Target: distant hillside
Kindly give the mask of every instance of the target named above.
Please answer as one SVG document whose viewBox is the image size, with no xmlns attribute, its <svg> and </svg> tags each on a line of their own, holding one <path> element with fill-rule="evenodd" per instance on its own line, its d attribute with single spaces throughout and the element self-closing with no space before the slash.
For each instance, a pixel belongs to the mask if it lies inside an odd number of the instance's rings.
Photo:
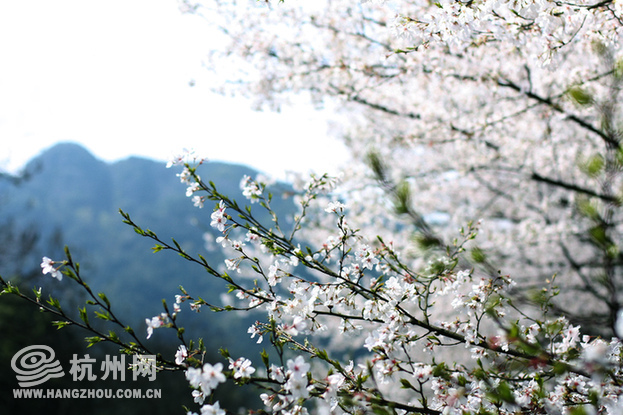
<svg viewBox="0 0 623 415">
<path fill-rule="evenodd" d="M 21 266 L 24 271 L 38 266 L 42 255 L 62 260 L 62 247 L 68 244 L 76 261 L 80 262 L 83 276 L 95 291 L 105 291 L 121 314 L 132 316 L 130 320 L 137 330 L 144 330 L 144 319 L 162 312 L 161 299 L 165 299 L 171 304 L 180 284 L 194 294 L 207 299 L 214 298 L 223 291 L 223 286 L 200 269 L 170 252 L 151 253 L 152 242 L 135 234 L 129 226 L 122 223 L 118 209 L 128 212 L 136 223 L 152 230 L 165 239 L 173 237 L 191 254 L 200 253 L 214 264 L 222 264 L 224 258 L 219 251 L 206 252 L 202 233 L 209 230 L 211 204 L 202 209 L 195 208 L 185 195 L 185 186 L 178 181 L 176 169 L 166 169 L 163 163 L 139 158 L 131 158 L 110 164 L 98 160 L 82 147 L 74 144 L 58 144 L 29 163 L 26 168 L 31 177 L 19 185 L 0 183 L 0 209 L 6 221 L 12 218 L 19 229 L 35 229 L 40 237 L 37 248 Z M 209 162 L 202 166 L 200 174 L 203 179 L 213 181 L 222 192 L 229 195 L 239 195 L 238 200 L 243 201 L 239 186 L 242 175 L 256 175 L 255 171 L 243 166 Z M 207 332 L 220 332 L 228 324 L 219 314 L 218 319 L 206 312 L 196 316 L 201 319 L 188 324 L 205 324 Z M 275 197 L 275 208 L 283 213 L 292 210 L 294 206 Z M 38 274 L 35 282 L 47 281 L 48 288 L 54 281 Z M 10 271 L 0 269 L 0 274 L 4 276 Z"/>
</svg>

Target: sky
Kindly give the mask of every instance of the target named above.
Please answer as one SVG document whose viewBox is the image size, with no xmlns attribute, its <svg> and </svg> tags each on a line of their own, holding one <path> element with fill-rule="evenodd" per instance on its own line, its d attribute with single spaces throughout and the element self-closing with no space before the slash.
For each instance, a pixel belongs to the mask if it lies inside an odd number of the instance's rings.
<svg viewBox="0 0 623 415">
<path fill-rule="evenodd" d="M 113 161 L 136 155 L 165 161 L 186 147 L 209 159 L 245 164 L 281 179 L 286 171 L 334 171 L 347 160 L 347 152 L 341 143 L 328 133 L 327 114 L 301 104 L 278 113 L 252 111 L 250 102 L 244 99 L 218 96 L 210 90 L 210 72 L 205 68 L 203 59 L 216 40 L 205 20 L 198 16 L 181 13 L 176 0 L 2 0 L 0 4 L 0 169 L 16 172 L 30 159 L 56 143 L 69 141 L 80 143 L 102 160 Z"/>
</svg>

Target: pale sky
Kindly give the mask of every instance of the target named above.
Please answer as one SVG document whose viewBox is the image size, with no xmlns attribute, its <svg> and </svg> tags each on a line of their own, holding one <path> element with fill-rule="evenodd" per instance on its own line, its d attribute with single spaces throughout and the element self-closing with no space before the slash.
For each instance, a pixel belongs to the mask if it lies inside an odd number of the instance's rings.
<svg viewBox="0 0 623 415">
<path fill-rule="evenodd" d="M 287 109 L 280 114 L 252 111 L 247 100 L 220 97 L 209 90 L 209 71 L 202 66 L 203 58 L 215 40 L 206 22 L 196 15 L 182 15 L 175 0 L 1 0 L 0 5 L 0 169 L 15 171 L 31 158 L 60 140 L 81 143 L 98 157 L 110 161 L 136 155 L 163 160 L 185 148 L 194 148 L 199 155 L 212 159 L 246 164 L 277 177 L 283 177 L 284 170 L 331 172 L 347 159 L 344 147 L 327 132 L 326 114 L 316 112 L 310 106 Z"/>
</svg>

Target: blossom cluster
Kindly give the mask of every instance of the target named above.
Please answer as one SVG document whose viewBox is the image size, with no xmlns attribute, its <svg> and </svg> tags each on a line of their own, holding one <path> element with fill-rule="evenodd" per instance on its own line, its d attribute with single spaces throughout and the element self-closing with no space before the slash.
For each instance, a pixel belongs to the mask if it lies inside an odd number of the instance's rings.
<svg viewBox="0 0 623 415">
<path fill-rule="evenodd" d="M 408 411 L 451 414 L 487 412 L 510 414 L 528 410 L 537 413 L 566 413 L 570 407 L 614 415 L 618 410 L 623 391 L 620 385 L 622 349 L 618 337 L 608 341 L 586 335 L 560 315 L 550 319 L 544 307 L 542 316 L 519 315 L 511 300 L 517 282 L 499 272 L 484 276 L 461 266 L 463 256 L 477 234 L 477 225 L 469 225 L 446 253 L 437 253 L 419 272 L 408 263 L 394 242 L 372 241 L 348 225 L 346 204 L 319 196 L 335 189 L 334 185 L 325 188 L 323 183 L 337 183 L 332 179 L 313 179 L 301 188 L 296 200 L 300 207 L 292 222 L 299 225 L 312 213 L 332 221 L 338 232 L 327 229 L 323 244 L 314 250 L 294 233 L 284 232 L 274 220 L 272 226 L 259 222 L 250 212 L 196 180 L 209 198 L 219 200 L 211 217 L 213 227 L 221 232 L 216 242 L 237 252 L 236 269 L 245 266 L 238 278 L 226 275 L 236 299 L 224 306 L 236 309 L 263 310 L 266 315 L 246 330 L 259 344 L 267 340 L 280 351 L 285 343 L 300 352 L 280 365 L 270 362 L 269 354 L 262 357 L 266 368 L 255 369 L 248 358 L 230 359 L 227 377 L 242 384 L 250 382 L 267 388 L 260 396 L 267 411 L 283 414 L 307 414 L 308 402 L 327 410 L 348 412 L 381 404 L 401 407 Z M 186 368 L 196 401 L 201 405 L 220 381 L 222 365 Z M 359 356 L 346 366 L 329 354 L 349 351 Z M 264 197 L 249 190 L 250 179 L 244 177 L 241 188 L 244 198 Z M 192 351 L 179 347 L 175 363 L 184 365 Z M 192 297 L 185 293 L 177 297 L 179 303 Z M 319 343 L 330 345 L 330 353 L 318 347 Z M 238 218 L 225 214 L 228 209 L 236 211 Z M 252 280 L 243 274 L 250 270 L 256 275 Z M 449 304 L 451 309 L 440 307 L 436 304 Z"/>
<path fill-rule="evenodd" d="M 226 381 L 225 375 L 222 372 L 223 366 L 220 362 L 213 365 L 206 363 L 201 367 L 199 368 L 190 367 L 185 371 L 186 378 L 192 387 L 195 389 L 192 393 L 194 401 L 202 405 L 206 397 L 210 395 L 217 385 Z M 224 413 L 220 408 L 218 402 L 214 405 L 206 405 L 201 408 L 202 414 L 207 413 L 213 413 L 211 411 L 219 411 L 214 413 Z"/>
<path fill-rule="evenodd" d="M 183 152 L 174 156 L 167 162 L 166 167 L 168 168 L 179 165 L 184 166 L 183 171 L 177 175 L 182 183 L 187 185 L 186 194 L 187 197 L 192 197 L 193 204 L 197 207 L 203 207 L 205 200 L 204 198 L 195 194 L 199 189 L 199 185 L 197 181 L 199 181 L 200 177 L 196 175 L 195 171 L 197 166 L 202 164 L 208 160 L 204 158 L 199 158 L 195 155 L 195 151 L 186 149 Z M 196 166 L 191 169 L 189 166 L 191 165 Z"/>
<path fill-rule="evenodd" d="M 284 415 L 307 414 L 310 409 L 332 413 L 351 413 L 383 407 L 400 408 L 408 412 L 439 414 L 494 413 L 509 415 L 528 411 L 546 414 L 586 413 L 617 414 L 623 409 L 623 347 L 618 337 L 607 340 L 582 333 L 581 327 L 550 311 L 545 303 L 540 312 L 516 309 L 511 295 L 518 285 L 508 276 L 497 272 L 484 277 L 464 266 L 463 258 L 476 237 L 479 224 L 471 224 L 458 232 L 459 237 L 444 251 L 435 251 L 426 265 L 416 270 L 394 242 L 374 241 L 346 225 L 349 214 L 345 204 L 320 198 L 334 179 L 313 177 L 298 197 L 299 208 L 291 222 L 301 224 L 314 212 L 338 230 L 326 229 L 325 243 L 314 249 L 295 229 L 291 233 L 279 227 L 276 221 L 265 224 L 255 218 L 250 209 L 244 209 L 211 186 L 207 186 L 194 174 L 197 191 L 210 200 L 219 200 L 210 218 L 219 232 L 218 243 L 239 253 L 238 263 L 249 266 L 235 278 L 212 268 L 202 257 L 194 261 L 216 277 L 227 281 L 236 298 L 223 306 L 209 305 L 216 311 L 232 309 L 255 310 L 259 318 L 247 331 L 251 338 L 270 342 L 278 357 L 262 352 L 263 367 L 256 368 L 246 356 L 235 359 L 228 356 L 228 372 L 222 362 L 203 363 L 204 349 L 183 342 L 174 355 L 175 367 L 184 371 L 201 414 L 226 414 L 212 393 L 228 379 L 240 385 L 251 383 L 261 388 L 260 397 L 267 412 Z M 158 328 L 174 328 L 183 340 L 176 318 L 184 301 L 197 310 L 205 301 L 195 299 L 181 287 L 173 308 L 146 320 L 148 340 Z M 56 262 L 44 257 L 42 269 L 45 274 Z M 193 258 L 176 246 L 167 245 L 189 260 Z M 623 322 L 620 311 L 615 331 L 620 335 Z M 284 351 L 285 344 L 296 352 L 291 357 Z M 357 356 L 346 364 L 341 359 L 346 355 Z M 154 232 L 145 235 L 163 244 Z M 261 206 L 273 216 L 268 202 Z M 224 213 L 228 210 L 237 212 L 237 218 Z M 253 278 L 243 275 L 249 270 L 255 274 Z"/>
</svg>

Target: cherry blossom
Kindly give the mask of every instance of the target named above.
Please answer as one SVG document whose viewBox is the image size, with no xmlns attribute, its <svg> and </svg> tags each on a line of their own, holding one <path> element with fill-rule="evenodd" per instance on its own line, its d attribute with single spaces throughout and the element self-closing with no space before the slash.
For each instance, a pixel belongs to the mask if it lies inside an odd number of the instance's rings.
<svg viewBox="0 0 623 415">
<path fill-rule="evenodd" d="M 56 262 L 47 257 L 43 257 L 41 265 L 42 271 L 43 274 L 47 274 L 49 273 L 52 277 L 57 279 L 60 281 L 62 280 L 63 276 L 61 272 L 58 268 L 53 265 L 57 263 Z"/>
<path fill-rule="evenodd" d="M 251 177 L 244 175 L 240 183 L 240 186 L 242 190 L 243 195 L 253 203 L 258 202 L 259 198 L 262 194 L 262 190 L 260 186 L 257 182 L 253 181 Z"/>
<path fill-rule="evenodd" d="M 169 323 L 169 316 L 165 313 L 161 313 L 161 314 L 150 319 L 145 319 L 147 327 L 147 340 L 152 336 L 154 329 L 160 328 L 164 326 Z"/>
<path fill-rule="evenodd" d="M 326 212 L 339 213 L 343 212 L 346 207 L 347 206 L 338 201 L 333 201 L 335 202 L 330 202 L 325 210 Z"/>
<path fill-rule="evenodd" d="M 221 409 L 218 401 L 211 405 L 206 405 L 202 406 L 201 411 L 201 415 L 224 415 L 226 414 L 225 410 Z"/>
<path fill-rule="evenodd" d="M 192 387 L 200 390 L 200 394 L 195 395 L 198 399 L 199 403 L 203 403 L 203 399 L 207 396 L 211 394 L 214 389 L 221 383 L 225 382 L 226 378 L 222 372 L 223 366 L 220 362 L 213 365 L 208 363 L 206 363 L 200 368 L 189 367 L 185 372 L 186 378 Z"/>
<path fill-rule="evenodd" d="M 261 330 L 258 326 L 254 324 L 248 328 L 247 333 L 251 334 L 251 338 L 256 338 L 254 337 L 258 336 L 257 343 L 262 343 L 263 339 L 262 331 Z"/>
<path fill-rule="evenodd" d="M 188 351 L 185 345 L 180 345 L 175 355 L 175 363 L 179 365 L 181 365 L 188 356 Z"/>
<path fill-rule="evenodd" d="M 306 377 L 307 372 L 310 370 L 310 365 L 305 360 L 303 356 L 298 356 L 293 360 L 289 359 L 287 363 L 288 371 L 288 376 L 298 378 Z"/>
<path fill-rule="evenodd" d="M 230 363 L 229 368 L 234 370 L 234 379 L 246 378 L 250 377 L 256 370 L 256 369 L 252 367 L 252 362 L 248 359 L 242 357 L 236 360 L 230 359 Z"/>
<path fill-rule="evenodd" d="M 210 215 L 212 220 L 210 226 L 215 228 L 222 232 L 223 232 L 225 228 L 225 224 L 227 223 L 227 217 L 225 213 L 226 208 L 222 200 L 221 201 L 215 211 Z"/>
</svg>

